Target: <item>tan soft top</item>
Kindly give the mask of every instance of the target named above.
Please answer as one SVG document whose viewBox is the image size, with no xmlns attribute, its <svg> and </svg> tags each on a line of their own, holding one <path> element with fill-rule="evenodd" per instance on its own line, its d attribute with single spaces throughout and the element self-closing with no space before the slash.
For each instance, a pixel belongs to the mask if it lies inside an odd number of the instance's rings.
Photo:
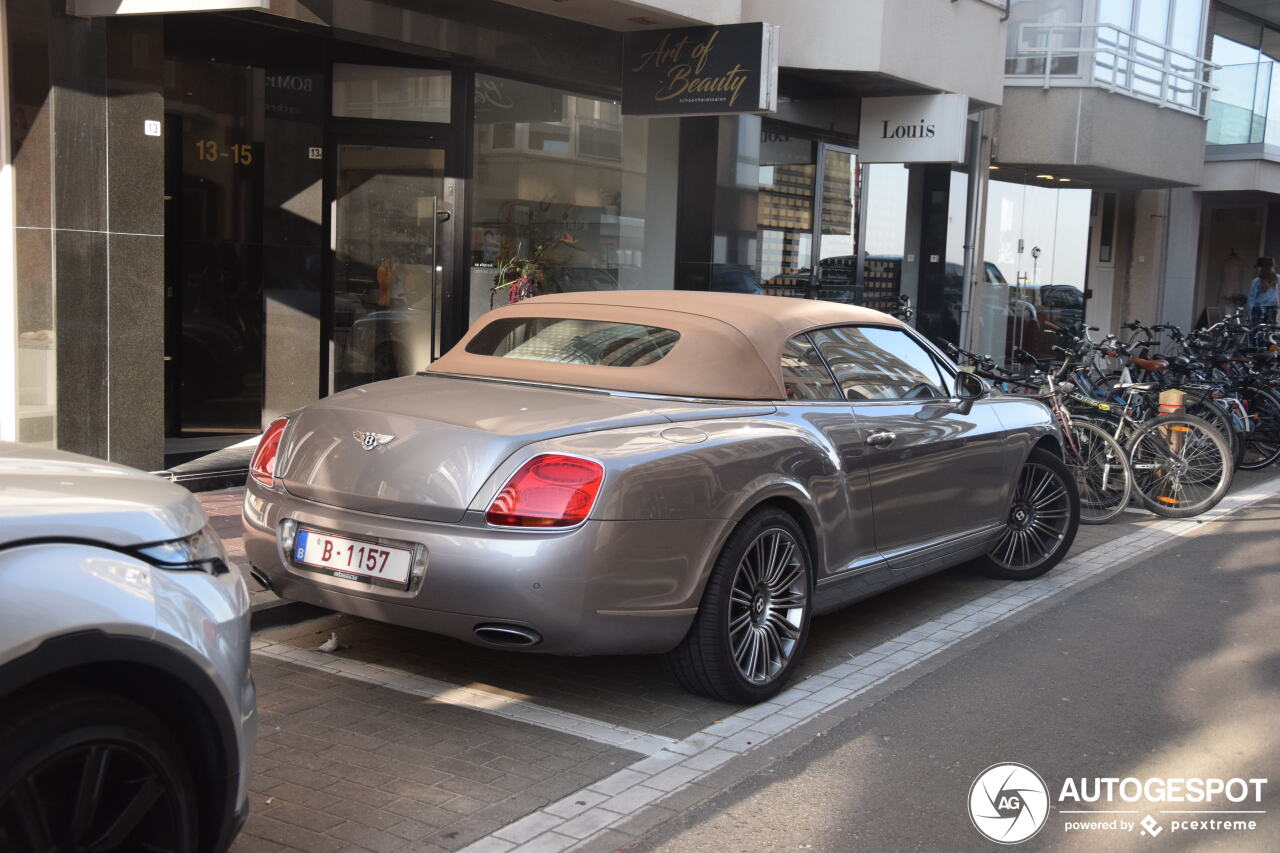
<svg viewBox="0 0 1280 853">
<path fill-rule="evenodd" d="M 900 321 L 876 310 L 830 302 L 758 295 L 685 291 L 628 290 L 539 296 L 492 310 L 479 318 L 456 346 L 426 369 L 431 373 L 493 377 L 682 397 L 754 400 L 786 400 L 781 371 L 781 353 L 786 340 L 804 331 L 825 326 L 852 324 L 902 325 Z M 476 334 L 494 320 L 517 317 L 598 320 L 653 326 L 680 332 L 680 338 L 665 357 L 651 364 L 625 367 L 573 364 L 479 355 L 465 351 Z"/>
</svg>

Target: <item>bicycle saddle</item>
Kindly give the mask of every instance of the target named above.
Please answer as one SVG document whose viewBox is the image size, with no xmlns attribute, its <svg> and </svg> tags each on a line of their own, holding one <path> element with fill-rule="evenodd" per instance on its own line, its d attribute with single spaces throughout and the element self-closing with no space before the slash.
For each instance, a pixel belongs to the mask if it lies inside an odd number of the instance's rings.
<svg viewBox="0 0 1280 853">
<path fill-rule="evenodd" d="M 1140 369 L 1150 371 L 1159 371 L 1168 367 L 1168 361 L 1149 359 L 1137 357 L 1131 358 L 1131 364 Z"/>
</svg>

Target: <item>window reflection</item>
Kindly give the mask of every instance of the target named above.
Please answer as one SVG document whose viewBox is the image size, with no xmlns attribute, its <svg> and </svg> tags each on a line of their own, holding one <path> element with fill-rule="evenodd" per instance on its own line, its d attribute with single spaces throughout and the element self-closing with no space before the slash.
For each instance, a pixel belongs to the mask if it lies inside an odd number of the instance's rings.
<svg viewBox="0 0 1280 853">
<path fill-rule="evenodd" d="M 447 70 L 342 64 L 335 64 L 333 70 L 333 116 L 389 120 L 446 123 L 450 121 L 451 94 L 451 73 Z"/>
<path fill-rule="evenodd" d="M 822 190 L 820 256 L 818 267 L 818 298 L 837 302 L 867 304 L 857 286 L 857 256 L 858 234 L 857 200 L 859 193 L 859 174 L 856 155 L 850 150 L 824 145 Z"/>
<path fill-rule="evenodd" d="M 1091 190 L 1047 184 L 1046 180 L 1002 168 L 1001 179 L 989 181 L 985 249 L 986 281 L 980 280 L 975 299 L 973 349 L 986 354 L 1007 358 L 1016 346 L 1040 356 L 1053 355 L 1052 345 L 1059 342 L 1053 327 L 1078 328 L 1084 317 L 1089 246 Z"/>
<path fill-rule="evenodd" d="M 832 380 L 831 374 L 807 335 L 802 335 L 789 340 L 784 347 L 781 357 L 781 369 L 786 395 L 789 400 L 837 400 L 843 397 Z"/>
<path fill-rule="evenodd" d="M 762 134 L 760 151 L 758 213 L 759 233 L 759 272 L 763 291 L 771 296 L 808 296 L 813 257 L 813 212 L 816 172 L 816 144 L 812 139 L 794 137 L 765 124 Z"/>
<path fill-rule="evenodd" d="M 947 396 L 947 391 L 934 358 L 900 329 L 844 326 L 811 332 L 810 336 L 835 375 L 844 397 L 850 400 L 934 399 Z"/>
<path fill-rule="evenodd" d="M 473 320 L 492 307 L 539 294 L 672 286 L 674 250 L 674 209 L 678 124 L 676 119 L 623 118 L 618 102 L 483 74 L 476 77 L 475 112 L 477 154 L 471 251 L 470 313 Z"/>
<path fill-rule="evenodd" d="M 444 156 L 441 150 L 377 146 L 338 145 L 338 163 L 334 289 L 335 390 L 412 373 L 431 362 L 437 305 L 437 204 L 442 188 Z"/>
</svg>

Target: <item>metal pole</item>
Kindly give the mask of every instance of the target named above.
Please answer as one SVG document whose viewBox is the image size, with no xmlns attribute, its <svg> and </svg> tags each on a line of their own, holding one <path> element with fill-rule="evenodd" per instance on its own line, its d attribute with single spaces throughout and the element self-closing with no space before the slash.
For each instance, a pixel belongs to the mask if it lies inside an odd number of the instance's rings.
<svg viewBox="0 0 1280 853">
<path fill-rule="evenodd" d="M 959 344 L 966 349 L 970 349 L 973 336 L 972 332 L 971 313 L 975 287 L 976 249 L 982 200 L 987 189 L 988 171 L 983 161 L 983 136 L 987 111 L 982 109 L 969 124 L 967 168 L 969 173 L 966 197 L 966 217 L 963 262 L 963 278 L 961 312 L 959 327 Z"/>
</svg>

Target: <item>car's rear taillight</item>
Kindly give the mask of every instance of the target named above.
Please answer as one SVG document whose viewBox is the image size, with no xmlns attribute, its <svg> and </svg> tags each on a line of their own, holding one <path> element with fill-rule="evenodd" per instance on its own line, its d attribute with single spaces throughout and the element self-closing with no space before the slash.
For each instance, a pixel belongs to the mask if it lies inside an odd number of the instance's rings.
<svg viewBox="0 0 1280 853">
<path fill-rule="evenodd" d="M 289 422 L 289 418 L 281 417 L 272 422 L 263 435 L 252 458 L 250 469 L 251 476 L 262 484 L 269 486 L 274 485 L 276 459 L 282 435 Z"/>
<path fill-rule="evenodd" d="M 575 525 L 587 518 L 597 497 L 603 476 L 603 466 L 591 460 L 555 454 L 544 454 L 533 458 L 520 467 L 494 499 L 484 516 L 489 523 L 498 526 L 521 527 L 562 527 Z"/>
</svg>

